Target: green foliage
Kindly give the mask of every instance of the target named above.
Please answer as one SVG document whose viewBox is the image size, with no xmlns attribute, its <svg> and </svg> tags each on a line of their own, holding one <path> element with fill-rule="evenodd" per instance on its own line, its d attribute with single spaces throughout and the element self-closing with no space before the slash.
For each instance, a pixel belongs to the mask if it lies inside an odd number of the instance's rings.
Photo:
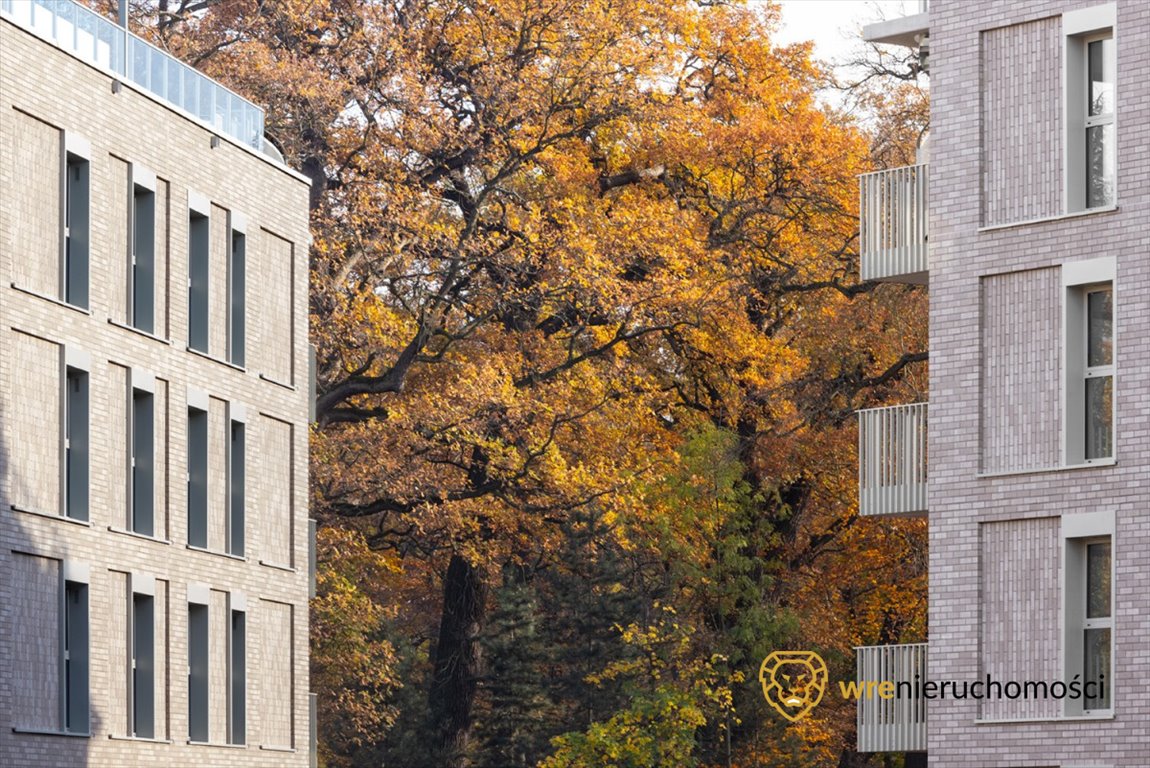
<svg viewBox="0 0 1150 768">
<path fill-rule="evenodd" d="M 688 768 L 696 765 L 696 733 L 712 719 L 722 723 L 731 710 L 731 684 L 741 681 L 739 674 L 725 679 L 714 667 L 723 660 L 715 655 L 706 660 L 700 658 L 692 642 L 694 630 L 679 621 L 670 607 L 662 607 L 663 616 L 646 628 L 633 624 L 622 630 L 622 640 L 635 651 L 632 657 L 607 665 L 602 672 L 589 678 L 591 684 L 619 681 L 631 703 L 605 721 L 592 723 L 585 731 L 566 734 L 554 740 L 555 753 L 540 764 L 541 768 Z"/>
</svg>

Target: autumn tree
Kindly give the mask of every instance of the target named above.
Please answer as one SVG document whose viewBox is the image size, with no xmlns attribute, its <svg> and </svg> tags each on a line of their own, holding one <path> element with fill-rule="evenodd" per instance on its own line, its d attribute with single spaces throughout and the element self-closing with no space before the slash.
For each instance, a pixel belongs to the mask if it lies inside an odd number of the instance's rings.
<svg viewBox="0 0 1150 768">
<path fill-rule="evenodd" d="M 773 46 L 774 6 L 651 0 L 159 0 L 132 4 L 136 30 L 268 107 L 268 132 L 312 187 L 311 316 L 319 389 L 312 455 L 314 511 L 326 527 L 348 526 L 388 563 L 391 598 L 353 583 L 337 563 L 319 611 L 318 648 L 376 640 L 380 607 L 427 660 L 423 725 L 406 729 L 404 753 L 429 765 L 464 765 L 474 751 L 479 698 L 515 688 L 499 632 L 533 633 L 532 613 L 549 613 L 531 594 L 530 573 L 557 569 L 574 520 L 591 512 L 620 553 L 661 566 L 680 554 L 695 566 L 656 588 L 644 578 L 624 586 L 648 607 L 662 590 L 698 611 L 689 624 L 723 632 L 770 606 L 802 610 L 828 582 L 845 591 L 810 620 L 830 625 L 842 611 L 872 611 L 842 550 L 856 542 L 881 561 L 885 534 L 858 533 L 853 521 L 849 416 L 857 406 L 895 394 L 917 364 L 919 296 L 857 283 L 855 176 L 871 166 L 866 136 L 848 119 L 819 104 L 815 94 L 824 80 L 805 46 Z M 677 503 L 665 478 L 690 477 L 687 443 L 703 428 L 730 437 L 722 452 L 738 470 L 739 504 L 696 525 L 693 503 Z M 339 703 L 329 716 L 381 731 L 413 714 L 389 712 L 392 677 L 371 680 L 361 664 L 319 669 L 323 686 L 354 685 L 367 697 Z M 779 570 L 742 593 L 689 594 L 689 578 L 747 578 L 759 556 Z M 696 706 L 680 723 L 692 749 L 712 710 Z M 632 725 L 643 712 L 596 713 L 594 722 Z M 363 623 L 341 628 L 337 617 L 361 604 Z M 729 551 L 709 553 L 708 531 L 728 536 Z M 660 551 L 643 550 L 632 537 L 659 532 Z M 362 551 L 332 546 L 331 557 L 364 563 Z M 338 731 L 336 752 L 358 749 L 351 730 Z M 361 650 L 383 668 L 394 668 L 380 645 Z M 653 629 L 636 621 L 622 623 L 635 640 Z M 487 732 L 484 741 L 521 744 L 516 735 Z M 759 550 L 738 549 L 735 538 L 761 537 Z M 491 682 L 483 652 L 497 657 L 498 683 Z M 843 567 L 842 578 L 819 578 L 832 560 Z M 676 652 L 684 670 L 711 663 Z M 691 685 L 648 695 L 689 696 Z M 834 638 L 849 644 L 854 624 Z"/>
</svg>

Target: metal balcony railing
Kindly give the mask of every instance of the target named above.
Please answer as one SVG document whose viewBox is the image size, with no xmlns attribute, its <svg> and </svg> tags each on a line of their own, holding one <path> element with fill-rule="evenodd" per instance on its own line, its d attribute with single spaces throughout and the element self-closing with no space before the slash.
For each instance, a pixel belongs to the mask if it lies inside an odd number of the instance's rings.
<svg viewBox="0 0 1150 768">
<path fill-rule="evenodd" d="M 856 647 L 857 681 L 862 688 L 857 705 L 857 736 L 859 752 L 921 752 L 927 750 L 927 699 L 914 696 L 916 677 L 920 686 L 928 680 L 928 643 Z M 892 699 L 878 696 L 877 686 L 871 687 L 869 696 L 866 685 L 872 681 L 877 683 L 889 681 L 894 683 L 895 695 Z"/>
<path fill-rule="evenodd" d="M 896 282 L 925 283 L 928 271 L 928 178 L 927 164 L 918 164 L 860 175 L 860 273 L 863 280 L 882 280 Z"/>
<path fill-rule="evenodd" d="M 859 515 L 900 515 L 923 514 L 927 511 L 927 402 L 859 411 Z"/>
<path fill-rule="evenodd" d="M 262 150 L 264 115 L 260 108 L 189 66 L 102 16 L 70 0 L 0 0 L 0 16 L 44 39 L 82 60 L 127 80 L 221 132 L 257 150 Z"/>
</svg>

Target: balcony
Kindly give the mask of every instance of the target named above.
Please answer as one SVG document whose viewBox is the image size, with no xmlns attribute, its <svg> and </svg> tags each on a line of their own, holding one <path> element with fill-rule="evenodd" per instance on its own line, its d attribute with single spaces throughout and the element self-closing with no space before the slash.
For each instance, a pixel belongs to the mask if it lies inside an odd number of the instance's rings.
<svg viewBox="0 0 1150 768">
<path fill-rule="evenodd" d="M 927 671 L 928 643 L 856 647 L 857 679 L 859 683 L 891 681 L 895 684 L 895 698 L 881 698 L 875 690 L 868 696 L 865 688 L 860 694 L 857 707 L 857 751 L 862 752 L 925 752 L 927 748 L 927 699 L 913 696 L 916 675 L 921 685 L 928 679 Z M 899 696 L 899 682 L 906 683 Z"/>
<path fill-rule="evenodd" d="M 89 64 L 130 82 L 219 132 L 259 151 L 263 151 L 263 110 L 194 69 L 109 20 L 69 0 L 0 0 L 0 16 Z"/>
<path fill-rule="evenodd" d="M 927 402 L 859 411 L 859 515 L 924 515 L 927 510 Z"/>
<path fill-rule="evenodd" d="M 920 0 L 916 3 L 910 1 L 909 5 L 916 6 L 916 13 L 870 24 L 863 28 L 862 37 L 868 42 L 898 45 L 915 48 L 920 46 L 927 37 L 929 26 L 929 0 Z"/>
<path fill-rule="evenodd" d="M 928 275 L 928 165 L 923 164 L 913 165 L 860 175 L 860 279 L 918 284 L 926 284 Z"/>
</svg>

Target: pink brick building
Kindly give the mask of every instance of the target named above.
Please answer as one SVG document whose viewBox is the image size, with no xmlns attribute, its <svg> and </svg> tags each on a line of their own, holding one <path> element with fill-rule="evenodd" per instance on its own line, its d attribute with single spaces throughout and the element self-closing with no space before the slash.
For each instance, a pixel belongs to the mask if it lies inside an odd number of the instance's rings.
<svg viewBox="0 0 1150 768">
<path fill-rule="evenodd" d="M 1017 696 L 973 696 L 860 703 L 859 740 L 862 751 L 912 751 L 940 768 L 1140 768 L 1150 764 L 1150 695 L 1144 683 L 1150 662 L 1150 566 L 1148 412 L 1150 408 L 1150 262 L 1147 235 L 1150 103 L 1144 94 L 1150 62 L 1150 4 L 1140 2 L 933 0 L 917 14 L 869 26 L 865 38 L 920 49 L 929 68 L 932 106 L 930 154 L 914 166 L 862 178 L 863 277 L 930 285 L 930 403 L 869 411 L 860 415 L 860 513 L 928 515 L 930 529 L 929 644 L 859 649 L 859 678 L 971 682 L 1094 683 L 1088 696 L 1058 696 L 1054 685 Z"/>
</svg>

